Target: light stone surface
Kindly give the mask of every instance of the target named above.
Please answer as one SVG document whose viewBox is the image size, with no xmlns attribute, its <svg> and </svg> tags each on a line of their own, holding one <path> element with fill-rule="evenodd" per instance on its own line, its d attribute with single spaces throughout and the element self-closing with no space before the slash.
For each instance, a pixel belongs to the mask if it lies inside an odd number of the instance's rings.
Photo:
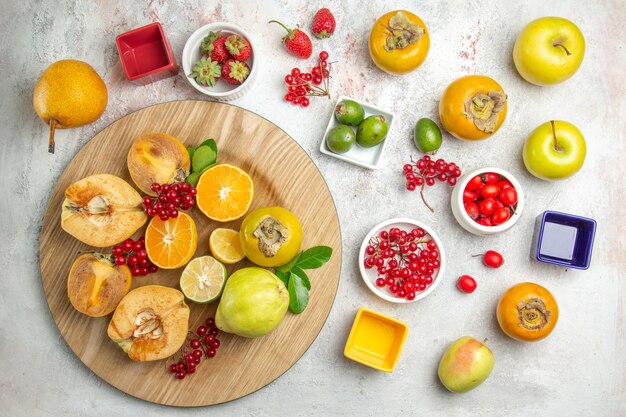
<svg viewBox="0 0 626 417">
<path fill-rule="evenodd" d="M 623 275 L 626 259 L 624 187 L 621 175 L 624 164 L 626 36 L 624 2 L 591 0 L 551 2 L 543 1 L 348 1 L 332 7 L 338 21 L 337 33 L 327 41 L 314 40 L 315 53 L 326 49 L 334 60 L 332 94 L 345 94 L 397 112 L 397 120 L 379 171 L 365 170 L 320 154 L 318 147 L 334 102 L 316 98 L 307 110 L 284 103 L 282 78 L 292 66 L 306 64 L 286 53 L 279 44 L 283 29 L 266 23 L 271 17 L 309 29 L 310 18 L 322 3 L 301 1 L 146 1 L 0 0 L 0 98 L 0 188 L 5 195 L 0 201 L 0 272 L 0 416 L 274 416 L 381 415 L 476 416 L 626 416 L 626 286 Z M 254 34 L 263 66 L 256 87 L 236 104 L 271 119 L 303 146 L 320 169 L 334 197 L 341 223 L 344 254 L 340 285 L 329 319 L 309 351 L 283 376 L 260 391 L 231 403 L 196 409 L 178 409 L 156 405 L 130 397 L 103 382 L 74 356 L 57 330 L 43 295 L 38 264 L 38 235 L 49 194 L 68 162 L 91 137 L 110 123 L 147 105 L 180 99 L 206 99 L 186 82 L 184 74 L 143 87 L 126 82 L 115 46 L 115 35 L 154 21 L 161 21 L 179 63 L 186 38 L 203 23 L 233 20 Z M 500 82 L 509 96 L 509 114 L 504 126 L 494 138 L 478 143 L 462 143 L 445 134 L 440 156 L 458 163 L 465 170 L 493 164 L 511 171 L 522 182 L 528 203 L 518 225 L 503 235 L 483 239 L 466 233 L 457 225 L 449 208 L 450 189 L 438 185 L 427 196 L 438 211 L 433 215 L 421 204 L 418 194 L 405 192 L 400 168 L 416 151 L 411 139 L 413 124 L 424 115 L 436 119 L 437 102 L 446 85 L 461 75 L 486 73 Z M 433 226 L 443 240 L 449 261 L 443 283 L 427 298 L 411 305 L 392 305 L 374 296 L 360 280 L 356 252 L 369 228 L 381 221 L 396 216 L 416 218 Z M 38 76 L 50 63 L 63 58 L 78 58 L 91 63 L 107 82 L 110 100 L 104 116 L 90 126 L 57 132 L 57 154 L 47 154 L 47 128 L 33 112 L 31 97 Z M 587 54 L 577 75 L 560 85 L 540 89 L 519 78 L 510 57 L 516 34 L 532 19 L 548 15 L 566 16 L 578 24 L 587 40 Z M 389 76 L 376 69 L 367 54 L 367 35 L 376 17 L 395 8 L 406 8 L 423 17 L 433 38 L 429 55 L 422 68 L 404 77 Z M 593 217 L 599 222 L 592 265 L 588 271 L 567 270 L 533 261 L 528 257 L 534 218 L 547 208 Z M 553 118 L 571 121 L 587 136 L 588 154 L 583 170 L 572 178 L 561 182 L 542 182 L 526 172 L 521 159 L 521 147 L 530 130 Z M 514 283 L 531 280 L 548 287 L 558 299 L 562 315 L 554 333 L 541 343 L 523 344 L 505 337 L 495 321 L 495 304 L 500 294 Z M 343 358 L 343 347 L 357 309 L 363 305 L 407 322 L 411 330 L 394 374 L 380 373 Z M 492 375 L 481 387 L 465 395 L 450 395 L 436 377 L 437 362 L 448 344 L 464 334 L 487 339 L 497 361 Z M 492 248 L 502 251 L 507 262 L 499 270 L 487 270 L 472 255 Z M 466 296 L 455 289 L 455 278 L 469 273 L 478 279 L 478 291 Z"/>
</svg>

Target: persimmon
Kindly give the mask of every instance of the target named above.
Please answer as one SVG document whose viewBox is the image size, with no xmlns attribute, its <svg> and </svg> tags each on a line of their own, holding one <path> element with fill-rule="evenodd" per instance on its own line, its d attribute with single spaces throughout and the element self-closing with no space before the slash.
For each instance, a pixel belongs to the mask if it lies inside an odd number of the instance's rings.
<svg viewBox="0 0 626 417">
<path fill-rule="evenodd" d="M 496 81 L 489 77 L 481 75 L 473 75 L 459 78 L 451 83 L 444 92 L 439 104 L 439 113 L 441 124 L 449 133 L 459 139 L 468 140 L 478 140 L 488 138 L 498 131 L 505 119 L 507 111 L 507 97 L 503 89 Z"/>
<path fill-rule="evenodd" d="M 547 337 L 553 330 L 558 320 L 559 314 L 558 304 L 554 296 L 545 288 L 537 284 L 529 282 L 524 282 L 509 288 L 500 299 L 497 306 L 497 320 L 503 332 L 512 338 L 521 341 L 536 341 Z"/>
</svg>

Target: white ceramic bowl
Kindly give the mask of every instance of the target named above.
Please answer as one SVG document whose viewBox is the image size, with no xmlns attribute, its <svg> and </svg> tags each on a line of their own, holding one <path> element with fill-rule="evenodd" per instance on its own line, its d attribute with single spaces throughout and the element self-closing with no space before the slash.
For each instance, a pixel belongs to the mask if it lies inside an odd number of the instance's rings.
<svg viewBox="0 0 626 417">
<path fill-rule="evenodd" d="M 395 218 L 383 222 L 372 228 L 363 241 L 360 249 L 358 261 L 361 275 L 367 287 L 376 295 L 385 300 L 395 303 L 410 303 L 424 298 L 432 292 L 439 284 L 443 277 L 445 269 L 445 252 L 441 241 L 435 232 L 428 226 L 416 220 L 405 218 Z M 433 281 L 430 286 L 421 292 L 417 293 L 416 297 L 412 300 L 396 297 L 389 292 L 386 287 L 381 288 L 377 287 L 375 282 L 378 277 L 377 268 L 366 268 L 364 264 L 365 258 L 365 251 L 372 237 L 376 236 L 381 230 L 388 230 L 394 227 L 396 227 L 402 230 L 409 231 L 417 227 L 421 227 L 425 232 L 429 234 L 436 243 L 439 253 L 440 267 L 435 270 Z"/>
<path fill-rule="evenodd" d="M 189 38 L 184 47 L 182 57 L 182 65 L 184 72 L 184 76 L 193 87 L 200 92 L 221 101 L 228 101 L 237 99 L 243 96 L 250 88 L 253 84 L 258 70 L 258 60 L 255 59 L 256 46 L 252 37 L 240 27 L 232 23 L 220 22 L 210 23 L 196 30 Z M 250 68 L 250 73 L 247 79 L 240 85 L 232 85 L 223 80 L 219 80 L 214 87 L 208 87 L 198 84 L 193 78 L 187 77 L 192 71 L 193 64 L 202 57 L 200 50 L 200 46 L 203 39 L 207 36 L 210 31 L 221 31 L 223 35 L 228 36 L 235 34 L 240 35 L 247 39 L 250 44 L 252 51 L 250 58 L 246 62 Z"/>
<path fill-rule="evenodd" d="M 350 97 L 344 96 L 340 96 L 337 101 L 335 106 L 345 100 L 351 100 L 357 102 L 364 109 L 365 117 L 376 115 L 383 115 L 387 121 L 388 125 L 388 129 L 386 137 L 382 142 L 375 146 L 368 148 L 361 147 L 356 143 L 348 152 L 341 154 L 335 153 L 330 150 L 326 143 L 326 137 L 331 129 L 340 125 L 335 117 L 334 110 L 332 113 L 327 127 L 320 144 L 320 152 L 326 155 L 369 169 L 376 169 L 379 167 L 382 155 L 387 143 L 389 142 L 395 118 L 395 114 L 391 112 Z M 356 133 L 357 128 L 355 125 L 354 129 Z"/>
<path fill-rule="evenodd" d="M 519 219 L 524 207 L 524 195 L 522 187 L 518 180 L 512 174 L 505 170 L 494 167 L 487 167 L 474 170 L 466 174 L 459 179 L 451 195 L 451 206 L 453 214 L 458 223 L 466 230 L 476 235 L 483 236 L 498 234 L 510 229 Z M 494 226 L 484 226 L 479 224 L 469 217 L 464 207 L 463 198 L 463 192 L 470 180 L 475 176 L 486 173 L 496 173 L 507 179 L 513 186 L 517 192 L 518 198 L 518 202 L 509 220 L 500 225 Z"/>
</svg>

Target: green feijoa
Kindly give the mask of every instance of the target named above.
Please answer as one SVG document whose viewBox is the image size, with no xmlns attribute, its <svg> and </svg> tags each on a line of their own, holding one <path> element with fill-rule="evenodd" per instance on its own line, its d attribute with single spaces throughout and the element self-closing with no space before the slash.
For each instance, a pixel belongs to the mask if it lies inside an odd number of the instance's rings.
<svg viewBox="0 0 626 417">
<path fill-rule="evenodd" d="M 326 137 L 326 143 L 328 147 L 332 152 L 341 154 L 346 152 L 350 150 L 354 144 L 356 139 L 354 131 L 352 127 L 342 124 L 331 129 L 328 133 Z"/>
<path fill-rule="evenodd" d="M 203 145 L 196 148 L 192 158 L 192 172 L 199 172 L 207 166 L 214 162 L 216 155 L 214 151 L 207 145 Z"/>
<path fill-rule="evenodd" d="M 361 105 L 356 102 L 352 100 L 345 100 L 336 105 L 335 111 L 335 117 L 340 123 L 345 124 L 351 126 L 357 126 L 363 121 L 364 117 L 364 110 Z"/>
<path fill-rule="evenodd" d="M 442 143 L 442 135 L 439 126 L 432 120 L 428 118 L 420 118 L 417 123 L 414 130 L 414 143 L 419 150 L 424 153 L 435 153 L 440 147 Z"/>
<path fill-rule="evenodd" d="M 189 184 L 195 187 L 197 184 L 199 180 L 199 178 L 201 174 L 200 172 L 194 172 L 190 174 L 189 174 L 186 179 L 185 181 Z"/>
<path fill-rule="evenodd" d="M 388 131 L 388 124 L 384 116 L 380 115 L 372 115 L 363 120 L 357 129 L 356 140 L 360 146 L 367 148 L 375 146 L 384 140 Z"/>
</svg>

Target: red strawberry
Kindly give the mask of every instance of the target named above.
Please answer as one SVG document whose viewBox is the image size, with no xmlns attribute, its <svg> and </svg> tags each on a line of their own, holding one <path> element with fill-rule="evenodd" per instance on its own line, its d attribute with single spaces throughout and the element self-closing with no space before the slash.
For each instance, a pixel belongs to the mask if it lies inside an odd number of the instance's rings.
<svg viewBox="0 0 626 417">
<path fill-rule="evenodd" d="M 226 39 L 225 46 L 228 51 L 233 58 L 239 61 L 246 61 L 250 57 L 251 53 L 251 47 L 248 41 L 244 38 L 238 35 L 231 35 Z"/>
<path fill-rule="evenodd" d="M 225 45 L 227 38 L 220 35 L 220 31 L 215 32 L 210 32 L 203 40 L 200 46 L 201 52 L 211 59 L 210 60 L 215 62 L 222 63 L 231 57 Z"/>
<path fill-rule="evenodd" d="M 231 84 L 237 85 L 243 83 L 247 78 L 249 76 L 250 70 L 249 66 L 244 62 L 239 61 L 234 59 L 229 59 L 223 64 L 222 69 L 222 79 L 226 81 Z"/>
<path fill-rule="evenodd" d="M 328 8 L 321 8 L 314 16 L 312 22 L 312 32 L 316 37 L 321 39 L 329 37 L 333 34 L 336 27 L 336 22 L 334 16 Z"/>
<path fill-rule="evenodd" d="M 269 22 L 277 23 L 287 30 L 287 35 L 283 39 L 283 43 L 289 52 L 297 57 L 307 59 L 311 56 L 313 48 L 311 40 L 308 35 L 299 29 L 291 30 L 278 21 L 273 20 Z"/>
</svg>

